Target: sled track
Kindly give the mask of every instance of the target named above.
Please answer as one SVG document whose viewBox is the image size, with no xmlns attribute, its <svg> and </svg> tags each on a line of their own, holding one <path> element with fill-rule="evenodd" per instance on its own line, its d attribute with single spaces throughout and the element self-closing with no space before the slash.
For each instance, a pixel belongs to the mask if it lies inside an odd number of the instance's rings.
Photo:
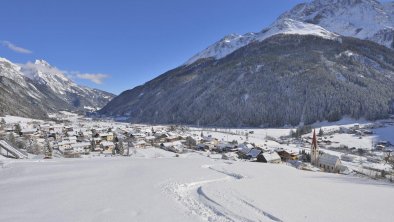
<svg viewBox="0 0 394 222">
<path fill-rule="evenodd" d="M 232 195 L 232 194 L 217 196 L 221 194 L 211 196 L 204 191 L 204 187 L 214 183 L 229 182 L 244 179 L 242 175 L 213 168 L 213 166 L 204 165 L 202 167 L 219 173 L 225 175 L 225 177 L 217 179 L 192 182 L 183 184 L 173 183 L 169 183 L 164 186 L 164 190 L 167 194 L 181 203 L 187 210 L 188 214 L 200 217 L 204 221 L 215 221 L 233 222 L 238 221 L 242 222 L 265 221 L 283 222 L 282 220 L 263 210 L 257 207 L 245 200 Z M 242 209 L 256 216 L 256 219 L 251 220 L 251 219 L 244 217 L 233 212 L 224 205 L 215 200 L 215 197 L 219 198 L 222 202 L 233 205 L 240 209 Z"/>
</svg>

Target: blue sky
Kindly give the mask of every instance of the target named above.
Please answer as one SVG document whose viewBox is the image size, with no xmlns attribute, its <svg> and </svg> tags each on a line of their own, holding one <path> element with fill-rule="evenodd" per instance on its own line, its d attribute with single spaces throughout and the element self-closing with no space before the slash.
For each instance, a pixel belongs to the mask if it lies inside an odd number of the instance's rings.
<svg viewBox="0 0 394 222">
<path fill-rule="evenodd" d="M 259 31 L 274 21 L 281 14 L 303 0 L 165 0 L 33 0 L 10 0 L 1 2 L 0 19 L 2 24 L 0 35 L 0 57 L 4 57 L 14 62 L 23 63 L 37 59 L 43 59 L 60 69 L 75 73 L 96 75 L 102 74 L 102 83 L 98 84 L 88 80 L 74 77 L 77 83 L 104 90 L 118 94 L 125 90 L 130 89 L 182 64 L 189 58 L 229 33 L 244 33 L 254 31 Z"/>
</svg>

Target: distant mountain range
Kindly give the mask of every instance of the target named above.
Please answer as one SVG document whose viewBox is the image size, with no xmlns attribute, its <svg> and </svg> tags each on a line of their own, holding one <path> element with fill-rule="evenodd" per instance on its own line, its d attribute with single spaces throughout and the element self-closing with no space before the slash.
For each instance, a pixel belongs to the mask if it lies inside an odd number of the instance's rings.
<svg viewBox="0 0 394 222">
<path fill-rule="evenodd" d="M 288 124 L 311 123 L 321 120 L 335 121 L 346 115 L 356 118 L 378 119 L 386 117 L 394 111 L 394 4 L 370 0 L 317 0 L 300 4 L 282 15 L 269 27 L 257 33 L 248 33 L 244 35 L 232 34 L 225 37 L 194 56 L 183 65 L 131 90 L 125 91 L 106 105 L 99 113 L 108 116 L 121 117 L 136 123 L 192 124 L 224 126 L 282 126 Z"/>
<path fill-rule="evenodd" d="M 24 65 L 15 64 L 4 58 L 0 58 L 0 115 L 14 115 L 39 118 L 46 118 L 48 113 L 64 110 L 79 112 L 83 113 L 95 111 L 108 103 L 115 95 L 99 90 L 78 85 L 66 77 L 64 73 L 42 60 L 37 60 L 33 63 L 23 64 Z"/>
</svg>

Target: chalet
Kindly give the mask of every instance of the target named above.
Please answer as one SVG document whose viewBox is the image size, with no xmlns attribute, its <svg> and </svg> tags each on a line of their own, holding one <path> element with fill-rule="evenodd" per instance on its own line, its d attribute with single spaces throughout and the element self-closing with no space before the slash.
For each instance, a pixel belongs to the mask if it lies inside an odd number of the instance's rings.
<svg viewBox="0 0 394 222">
<path fill-rule="evenodd" d="M 348 154 L 345 154 L 341 155 L 341 160 L 349 162 L 353 162 L 355 158 L 355 157 Z"/>
<path fill-rule="evenodd" d="M 265 152 L 267 153 L 260 153 L 262 154 L 258 155 L 257 160 L 258 162 L 269 163 L 274 163 L 276 164 L 281 163 L 281 159 L 279 155 L 275 152 L 269 152 L 271 153 Z"/>
<path fill-rule="evenodd" d="M 255 148 L 254 148 L 250 150 L 246 155 L 248 159 L 256 159 L 262 152 L 262 150 Z"/>
<path fill-rule="evenodd" d="M 235 151 L 235 145 L 227 143 L 219 143 L 216 147 L 218 151 L 223 152 Z"/>
<path fill-rule="evenodd" d="M 49 131 L 50 133 L 61 134 L 63 131 L 63 125 L 53 125 L 49 127 Z"/>
<path fill-rule="evenodd" d="M 136 148 L 145 148 L 147 144 L 146 143 L 144 140 L 141 140 L 137 142 L 134 144 L 135 149 Z"/>
<path fill-rule="evenodd" d="M 160 146 L 161 148 L 165 150 L 177 153 L 179 153 L 183 152 L 184 148 L 183 144 L 179 141 L 174 141 L 176 142 L 172 142 L 162 143 Z"/>
<path fill-rule="evenodd" d="M 339 173 L 341 168 L 341 162 L 339 157 L 332 155 L 324 153 L 323 155 L 319 156 L 318 163 L 318 167 L 322 169 L 327 172 L 335 173 Z"/>
<path fill-rule="evenodd" d="M 238 155 L 239 153 L 240 158 L 247 158 L 247 154 L 253 149 L 251 148 L 249 148 L 245 146 L 244 147 L 240 147 L 239 150 Z"/>
<path fill-rule="evenodd" d="M 52 127 L 48 124 L 44 124 L 39 126 L 40 131 L 49 132 L 50 131 L 50 127 Z"/>
<path fill-rule="evenodd" d="M 106 141 L 113 141 L 114 137 L 113 133 L 111 132 L 107 133 L 100 133 L 99 136 L 101 139 L 101 140 Z"/>
<path fill-rule="evenodd" d="M 145 140 L 146 142 L 151 144 L 154 143 L 155 139 L 156 141 L 156 137 L 154 136 L 149 136 L 145 137 Z"/>
<path fill-rule="evenodd" d="M 64 127 L 65 131 L 68 132 L 73 132 L 74 131 L 74 127 L 72 126 L 68 126 Z"/>
<path fill-rule="evenodd" d="M 196 150 L 205 151 L 205 150 L 209 150 L 209 146 L 205 144 L 199 143 L 201 144 L 197 144 L 196 146 Z"/>
<path fill-rule="evenodd" d="M 166 138 L 166 142 L 173 142 L 181 139 L 178 138 L 180 137 L 176 135 L 172 135 Z"/>
<path fill-rule="evenodd" d="M 23 136 L 29 136 L 35 134 L 37 131 L 37 129 L 33 128 L 24 128 L 26 129 L 22 129 L 20 132 L 20 135 Z"/>
<path fill-rule="evenodd" d="M 115 144 L 113 142 L 107 141 L 102 141 L 100 144 L 100 148 L 104 151 L 108 151 L 112 153 L 112 151 L 115 147 Z"/>
<path fill-rule="evenodd" d="M 286 151 L 288 150 L 281 149 L 279 150 L 277 150 L 278 155 L 282 158 L 280 159 L 285 162 L 291 160 L 298 160 L 298 154 L 291 152 Z"/>
<path fill-rule="evenodd" d="M 57 143 L 57 148 L 61 151 L 63 152 L 67 150 L 72 149 L 71 146 L 71 145 L 76 143 L 76 141 L 64 140 Z"/>
<path fill-rule="evenodd" d="M 3 131 L 8 132 L 14 132 L 15 131 L 14 127 L 7 127 L 3 129 L 5 130 Z"/>
<path fill-rule="evenodd" d="M 89 153 L 91 148 L 91 144 L 88 142 L 80 142 L 82 143 L 77 143 L 71 144 L 71 148 L 72 148 L 74 152 L 79 153 Z"/>
</svg>

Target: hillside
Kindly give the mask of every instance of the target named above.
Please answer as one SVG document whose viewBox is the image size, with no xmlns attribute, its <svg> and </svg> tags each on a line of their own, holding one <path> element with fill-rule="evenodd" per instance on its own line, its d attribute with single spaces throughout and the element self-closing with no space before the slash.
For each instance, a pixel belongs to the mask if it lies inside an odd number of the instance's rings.
<svg viewBox="0 0 394 222">
<path fill-rule="evenodd" d="M 184 65 L 168 72 L 140 86 L 122 93 L 101 110 L 100 114 L 126 117 L 133 122 L 185 124 L 225 126 L 282 126 L 287 124 L 296 125 L 302 122 L 307 124 L 320 120 L 335 121 L 346 115 L 356 118 L 376 119 L 385 117 L 393 111 L 394 91 L 394 52 L 373 42 L 344 37 L 336 39 L 329 39 L 313 35 L 279 34 L 260 42 L 254 42 L 221 59 L 202 59 L 191 65 Z"/>
</svg>

